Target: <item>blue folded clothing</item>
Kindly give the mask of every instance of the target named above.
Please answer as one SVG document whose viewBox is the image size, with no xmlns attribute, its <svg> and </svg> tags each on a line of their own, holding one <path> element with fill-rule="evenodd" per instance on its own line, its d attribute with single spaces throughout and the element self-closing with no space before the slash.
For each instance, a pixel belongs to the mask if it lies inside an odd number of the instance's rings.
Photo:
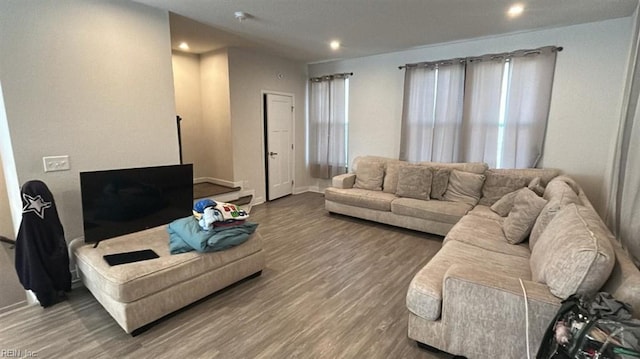
<svg viewBox="0 0 640 359">
<path fill-rule="evenodd" d="M 168 224 L 167 231 L 169 234 L 169 248 L 171 254 L 185 253 L 190 251 L 205 252 L 219 251 L 233 247 L 245 242 L 256 229 L 258 224 L 246 221 L 237 225 L 221 227 L 215 227 L 206 231 L 201 228 L 196 219 L 192 216 L 178 219 Z"/>
</svg>

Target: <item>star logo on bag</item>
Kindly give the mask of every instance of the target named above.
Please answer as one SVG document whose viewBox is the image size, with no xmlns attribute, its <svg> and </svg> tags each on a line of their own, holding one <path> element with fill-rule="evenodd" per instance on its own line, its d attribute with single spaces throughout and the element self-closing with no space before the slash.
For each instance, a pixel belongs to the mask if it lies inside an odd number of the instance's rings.
<svg viewBox="0 0 640 359">
<path fill-rule="evenodd" d="M 23 208 L 23 213 L 31 212 L 35 212 L 41 219 L 44 219 L 45 209 L 52 207 L 52 203 L 44 201 L 40 195 L 33 197 L 27 194 L 23 194 L 23 199 L 26 204 Z"/>
</svg>

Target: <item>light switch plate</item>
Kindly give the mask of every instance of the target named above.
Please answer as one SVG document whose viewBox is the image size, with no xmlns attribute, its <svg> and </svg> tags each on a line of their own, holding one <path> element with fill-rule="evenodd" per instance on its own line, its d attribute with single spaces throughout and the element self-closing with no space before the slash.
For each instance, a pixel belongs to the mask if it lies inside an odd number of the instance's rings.
<svg viewBox="0 0 640 359">
<path fill-rule="evenodd" d="M 70 164 L 68 155 L 64 155 L 62 156 L 49 156 L 43 157 L 44 170 L 45 172 L 62 171 L 70 170 Z"/>
</svg>

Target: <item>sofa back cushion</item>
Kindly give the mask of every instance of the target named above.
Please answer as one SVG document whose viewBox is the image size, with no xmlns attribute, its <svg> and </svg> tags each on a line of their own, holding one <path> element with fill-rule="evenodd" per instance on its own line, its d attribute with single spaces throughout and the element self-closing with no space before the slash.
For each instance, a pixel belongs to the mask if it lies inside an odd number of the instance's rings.
<svg viewBox="0 0 640 359">
<path fill-rule="evenodd" d="M 418 199 L 427 200 L 430 198 L 432 175 L 431 169 L 427 167 L 418 165 L 404 165 L 399 167 L 398 173 L 397 188 L 396 195 L 402 197 L 406 197 Z"/>
<path fill-rule="evenodd" d="M 602 290 L 611 294 L 618 300 L 622 301 L 631 305 L 633 309 L 633 317 L 640 318 L 640 292 L 640 270 L 636 267 L 624 248 L 617 241 L 612 243 L 616 254 L 616 259 L 613 271 Z"/>
<path fill-rule="evenodd" d="M 581 201 L 578 195 L 570 185 L 562 178 L 566 177 L 557 177 L 546 186 L 543 198 L 547 200 L 547 203 L 538 216 L 530 234 L 529 243 L 530 250 L 533 250 L 539 238 L 554 217 L 561 209 L 570 204 L 582 205 Z"/>
<path fill-rule="evenodd" d="M 461 202 L 469 204 L 473 206 L 477 204 L 480 197 L 483 184 L 485 180 L 485 175 L 467 172 L 453 169 L 449 177 L 448 186 L 443 198 L 448 201 Z"/>
<path fill-rule="evenodd" d="M 381 191 L 382 189 L 384 174 L 385 162 L 374 160 L 360 160 L 358 166 L 355 172 L 356 176 L 356 179 L 354 187 L 357 188 L 370 190 Z"/>
<path fill-rule="evenodd" d="M 444 195 L 446 192 L 448 186 L 451 169 L 445 168 L 431 167 L 433 174 L 431 188 L 431 198 L 440 200 L 444 200 Z"/>
<path fill-rule="evenodd" d="M 539 185 L 543 187 L 553 178 L 559 174 L 559 170 L 555 169 L 546 169 L 529 168 L 525 169 L 489 169 L 485 172 L 486 178 L 484 186 L 482 190 L 482 197 L 479 202 L 479 204 L 490 206 L 500 199 L 506 194 L 527 186 L 536 178 L 540 178 Z"/>
<path fill-rule="evenodd" d="M 353 159 L 350 169 L 354 174 L 356 172 L 358 167 L 361 162 L 365 162 L 374 161 L 385 163 L 389 161 L 399 161 L 396 159 L 378 156 L 358 156 Z"/>
<path fill-rule="evenodd" d="M 461 171 L 474 173 L 479 174 L 484 174 L 488 167 L 487 163 L 477 162 L 461 162 L 457 163 L 441 162 L 436 162 L 424 161 L 417 164 L 434 168 L 443 168 L 451 170 L 457 170 Z"/>
<path fill-rule="evenodd" d="M 559 298 L 565 299 L 573 294 L 589 294 L 598 291 L 609 278 L 615 263 L 615 254 L 612 244 L 613 236 L 600 219 L 598 215 L 590 208 L 571 204 L 566 206 L 558 212 L 541 236 L 533 249 L 530 260 L 530 264 L 533 280 L 547 285 L 552 293 Z"/>
</svg>

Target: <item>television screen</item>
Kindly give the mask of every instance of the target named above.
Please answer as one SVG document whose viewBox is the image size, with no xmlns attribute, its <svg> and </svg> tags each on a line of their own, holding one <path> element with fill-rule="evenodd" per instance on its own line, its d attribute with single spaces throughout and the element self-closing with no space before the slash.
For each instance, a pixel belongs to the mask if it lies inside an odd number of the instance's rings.
<svg viewBox="0 0 640 359">
<path fill-rule="evenodd" d="M 86 243 L 96 243 L 102 240 L 119 236 L 170 223 L 173 220 L 191 215 L 193 204 L 193 169 L 191 164 L 177 165 L 97 171 L 85 172 L 80 172 L 80 182 L 82 202 L 84 237 Z"/>
</svg>

